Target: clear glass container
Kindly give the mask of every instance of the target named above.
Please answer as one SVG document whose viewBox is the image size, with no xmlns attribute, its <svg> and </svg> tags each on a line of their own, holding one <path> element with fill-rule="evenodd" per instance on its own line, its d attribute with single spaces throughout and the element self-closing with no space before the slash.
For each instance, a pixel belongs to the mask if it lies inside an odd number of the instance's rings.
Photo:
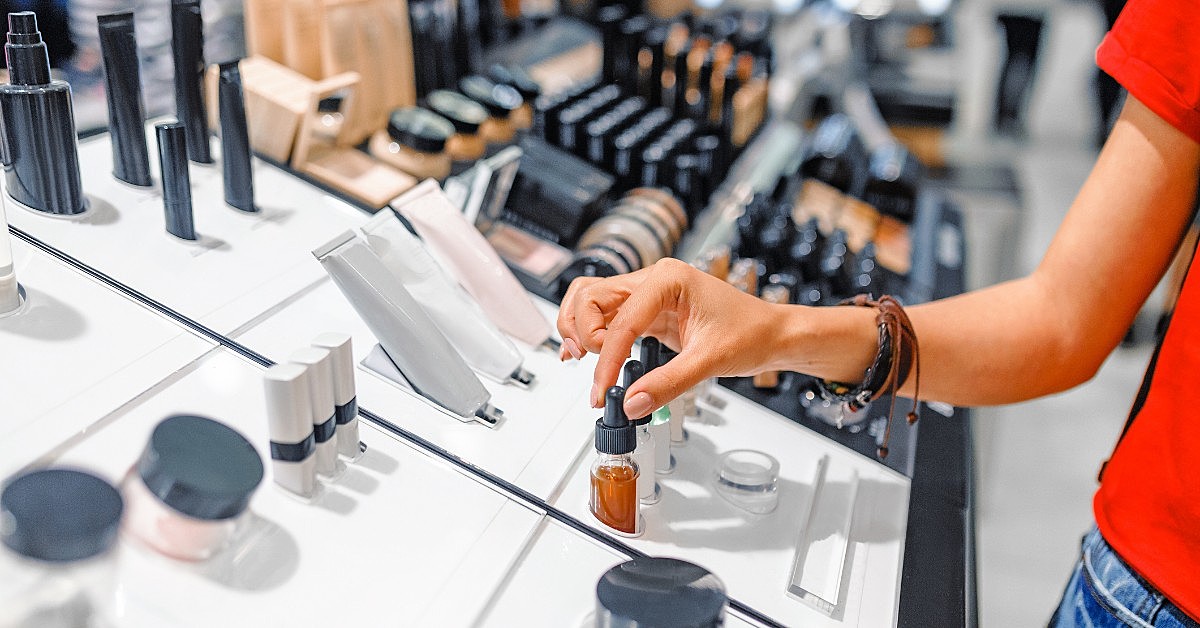
<svg viewBox="0 0 1200 628">
<path fill-rule="evenodd" d="M 759 451 L 743 449 L 726 452 L 718 458 L 714 475 L 714 483 L 718 493 L 733 505 L 755 514 L 767 514 L 774 511 L 778 504 L 778 484 L 779 463 L 774 457 Z"/>
<path fill-rule="evenodd" d="M 656 480 L 655 465 L 656 445 L 654 437 L 650 429 L 650 420 L 637 425 L 637 444 L 633 454 L 633 459 L 639 470 L 637 485 L 638 496 L 642 505 L 649 505 L 656 504 L 661 496 L 661 490 Z"/>
<path fill-rule="evenodd" d="M 656 475 L 668 474 L 674 472 L 675 462 L 671 452 L 671 435 L 670 424 L 671 414 L 668 406 L 662 406 L 653 413 L 649 429 L 654 441 L 655 457 L 654 467 Z"/>
<path fill-rule="evenodd" d="M 589 507 L 596 519 L 613 530 L 628 535 L 635 535 L 641 532 L 637 484 L 639 469 L 630 454 L 610 454 L 600 453 L 591 468 L 591 485 Z"/>
</svg>

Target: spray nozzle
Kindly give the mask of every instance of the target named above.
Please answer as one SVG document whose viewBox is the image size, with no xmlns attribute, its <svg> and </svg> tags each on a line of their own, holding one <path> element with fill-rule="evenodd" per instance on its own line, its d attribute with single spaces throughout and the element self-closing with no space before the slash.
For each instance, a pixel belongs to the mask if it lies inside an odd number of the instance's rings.
<svg viewBox="0 0 1200 628">
<path fill-rule="evenodd" d="M 8 13 L 8 42 L 15 44 L 35 44 L 41 42 L 41 35 L 38 29 L 36 15 L 31 11 Z"/>
</svg>

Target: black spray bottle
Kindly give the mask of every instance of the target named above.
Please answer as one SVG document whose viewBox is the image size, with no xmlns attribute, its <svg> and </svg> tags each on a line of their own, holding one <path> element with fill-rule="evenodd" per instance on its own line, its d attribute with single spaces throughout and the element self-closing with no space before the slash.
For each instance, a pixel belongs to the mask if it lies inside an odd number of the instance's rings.
<svg viewBox="0 0 1200 628">
<path fill-rule="evenodd" d="M 70 88 L 65 81 L 51 80 L 47 48 L 41 37 L 34 12 L 18 12 L 8 14 L 9 30 L 5 46 L 10 82 L 0 86 L 0 112 L 3 118 L 0 141 L 0 160 L 4 167 L 8 193 L 16 201 L 34 210 L 62 216 L 77 215 L 88 210 L 81 184 Z"/>
<path fill-rule="evenodd" d="M 246 212 L 255 212 L 251 154 L 251 149 L 248 134 L 241 75 L 237 60 L 219 64 L 218 90 L 224 193 L 226 204 Z"/>
<path fill-rule="evenodd" d="M 109 118 L 114 178 L 138 186 L 152 186 L 144 121 L 144 115 L 133 14 L 128 12 L 97 16 L 97 21 L 106 82 L 106 96 Z"/>
<path fill-rule="evenodd" d="M 202 80 L 205 67 L 203 55 L 203 23 L 199 0 L 173 0 L 171 8 L 172 30 L 172 44 L 174 63 L 177 119 L 185 125 L 188 158 L 194 163 L 213 164 L 209 139 L 209 132 L 202 91 Z"/>
</svg>

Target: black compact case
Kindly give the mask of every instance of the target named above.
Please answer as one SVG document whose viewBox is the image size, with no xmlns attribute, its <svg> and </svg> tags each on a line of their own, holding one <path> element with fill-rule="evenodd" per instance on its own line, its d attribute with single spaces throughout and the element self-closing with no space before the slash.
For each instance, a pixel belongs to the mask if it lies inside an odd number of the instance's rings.
<svg viewBox="0 0 1200 628">
<path fill-rule="evenodd" d="M 590 164 L 537 138 L 525 137 L 520 144 L 524 152 L 519 170 L 506 206 L 505 220 L 564 247 L 573 247 L 584 230 L 605 212 L 614 178 Z"/>
</svg>

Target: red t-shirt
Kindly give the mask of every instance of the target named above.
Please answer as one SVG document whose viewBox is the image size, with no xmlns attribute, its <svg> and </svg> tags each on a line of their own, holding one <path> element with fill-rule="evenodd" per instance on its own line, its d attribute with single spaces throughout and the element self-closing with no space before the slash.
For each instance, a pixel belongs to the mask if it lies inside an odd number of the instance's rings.
<svg viewBox="0 0 1200 628">
<path fill-rule="evenodd" d="M 1094 512 L 1100 532 L 1117 553 L 1150 583 L 1191 617 L 1200 619 L 1200 270 L 1194 262 L 1187 276 L 1171 322 L 1153 367 L 1143 404 L 1104 470 L 1100 488 L 1094 498 Z M 1200 3 L 1195 0 L 1130 0 L 1112 30 L 1097 49 L 1097 63 L 1143 104 L 1191 138 L 1200 143 Z"/>
</svg>

